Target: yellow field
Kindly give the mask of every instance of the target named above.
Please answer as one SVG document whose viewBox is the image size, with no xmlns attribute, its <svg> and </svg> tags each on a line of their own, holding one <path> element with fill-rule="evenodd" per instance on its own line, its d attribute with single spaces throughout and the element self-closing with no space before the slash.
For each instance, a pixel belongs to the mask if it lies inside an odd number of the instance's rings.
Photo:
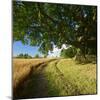
<svg viewBox="0 0 100 100">
<path fill-rule="evenodd" d="M 25 78 L 29 73 L 30 75 L 31 68 L 34 67 L 34 69 L 36 65 L 40 63 L 46 62 L 47 61 L 51 59 L 13 59 L 13 88 L 17 88 L 16 87 L 19 83 L 19 82 Z"/>
<path fill-rule="evenodd" d="M 96 94 L 97 92 L 97 87 L 96 68 L 96 64 L 91 63 L 85 64 L 79 64 L 74 61 L 75 60 L 69 59 L 50 59 L 44 58 L 46 59 L 39 58 L 41 59 L 13 59 L 13 85 L 14 93 L 15 91 L 14 97 L 18 99 L 21 98 L 47 97 L 54 96 L 64 96 L 75 95 L 92 94 Z"/>
</svg>

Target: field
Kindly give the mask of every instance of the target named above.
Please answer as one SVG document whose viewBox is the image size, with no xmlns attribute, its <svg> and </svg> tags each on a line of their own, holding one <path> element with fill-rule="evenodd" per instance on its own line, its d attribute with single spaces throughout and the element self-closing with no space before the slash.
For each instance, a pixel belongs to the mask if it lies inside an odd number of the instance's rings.
<svg viewBox="0 0 100 100">
<path fill-rule="evenodd" d="M 80 64 L 76 62 L 72 59 L 53 59 L 42 58 L 38 59 L 13 59 L 13 96 L 18 99 L 21 98 L 35 98 L 44 97 L 63 96 L 77 95 L 92 94 L 96 94 L 97 90 L 96 89 L 97 86 L 96 81 L 96 64 L 89 63 L 87 64 Z"/>
</svg>

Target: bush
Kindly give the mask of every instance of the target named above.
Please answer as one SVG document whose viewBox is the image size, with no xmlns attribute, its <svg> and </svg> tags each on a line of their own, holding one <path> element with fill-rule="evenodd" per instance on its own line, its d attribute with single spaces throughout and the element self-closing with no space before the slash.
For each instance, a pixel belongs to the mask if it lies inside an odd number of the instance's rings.
<svg viewBox="0 0 100 100">
<path fill-rule="evenodd" d="M 97 59 L 97 56 L 92 54 L 86 54 L 85 57 L 79 52 L 76 53 L 78 54 L 76 54 L 74 59 L 79 63 L 96 63 Z"/>
<path fill-rule="evenodd" d="M 33 57 L 38 58 L 39 58 L 39 55 L 37 54 Z"/>
<path fill-rule="evenodd" d="M 77 52 L 76 48 L 75 48 L 71 46 L 72 47 L 70 47 L 67 49 L 62 49 L 61 53 L 61 57 L 67 58 L 71 58 L 75 56 Z"/>
</svg>

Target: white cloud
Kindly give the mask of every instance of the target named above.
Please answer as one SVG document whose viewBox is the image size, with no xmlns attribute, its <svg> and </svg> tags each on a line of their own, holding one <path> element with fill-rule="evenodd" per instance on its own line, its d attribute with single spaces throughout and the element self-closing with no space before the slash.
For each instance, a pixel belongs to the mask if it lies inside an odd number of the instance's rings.
<svg viewBox="0 0 100 100">
<path fill-rule="evenodd" d="M 61 49 L 66 49 L 70 46 L 64 44 L 63 44 Z"/>
<path fill-rule="evenodd" d="M 54 45 L 53 51 L 51 52 L 50 50 L 48 53 L 48 57 L 60 57 L 60 53 L 62 49 L 63 49 L 67 49 L 68 47 L 68 45 L 67 47 L 64 43 L 61 48 L 61 49 L 59 49 Z"/>
</svg>

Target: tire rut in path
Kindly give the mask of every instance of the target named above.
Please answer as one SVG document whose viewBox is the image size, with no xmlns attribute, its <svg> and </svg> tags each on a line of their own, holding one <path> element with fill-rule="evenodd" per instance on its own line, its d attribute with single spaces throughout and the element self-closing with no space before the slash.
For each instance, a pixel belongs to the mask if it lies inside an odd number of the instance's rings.
<svg viewBox="0 0 100 100">
<path fill-rule="evenodd" d="M 42 97 L 40 98 L 44 97 L 48 97 L 47 83 L 47 79 L 46 81 L 43 71 L 46 66 L 51 62 L 57 59 L 52 59 L 52 60 L 38 64 L 39 65 L 35 66 L 35 72 L 34 70 L 34 66 L 32 66 L 29 74 L 26 78 L 26 79 L 23 80 L 18 86 L 16 90 L 16 94 L 14 94 L 14 99 L 18 99 L 31 98 L 38 98 Z"/>
<path fill-rule="evenodd" d="M 64 75 L 57 66 L 60 60 L 58 59 L 59 60 L 55 61 L 55 69 L 58 74 L 58 79 L 59 77 L 63 84 L 63 87 L 62 87 L 65 91 L 67 94 L 68 95 L 79 95 L 80 92 L 78 88 L 75 84 L 73 84 L 68 80 L 70 79 L 66 79 Z M 72 94 L 70 92 L 71 90 Z M 69 76 L 69 78 L 70 78 L 70 77 Z"/>
</svg>

